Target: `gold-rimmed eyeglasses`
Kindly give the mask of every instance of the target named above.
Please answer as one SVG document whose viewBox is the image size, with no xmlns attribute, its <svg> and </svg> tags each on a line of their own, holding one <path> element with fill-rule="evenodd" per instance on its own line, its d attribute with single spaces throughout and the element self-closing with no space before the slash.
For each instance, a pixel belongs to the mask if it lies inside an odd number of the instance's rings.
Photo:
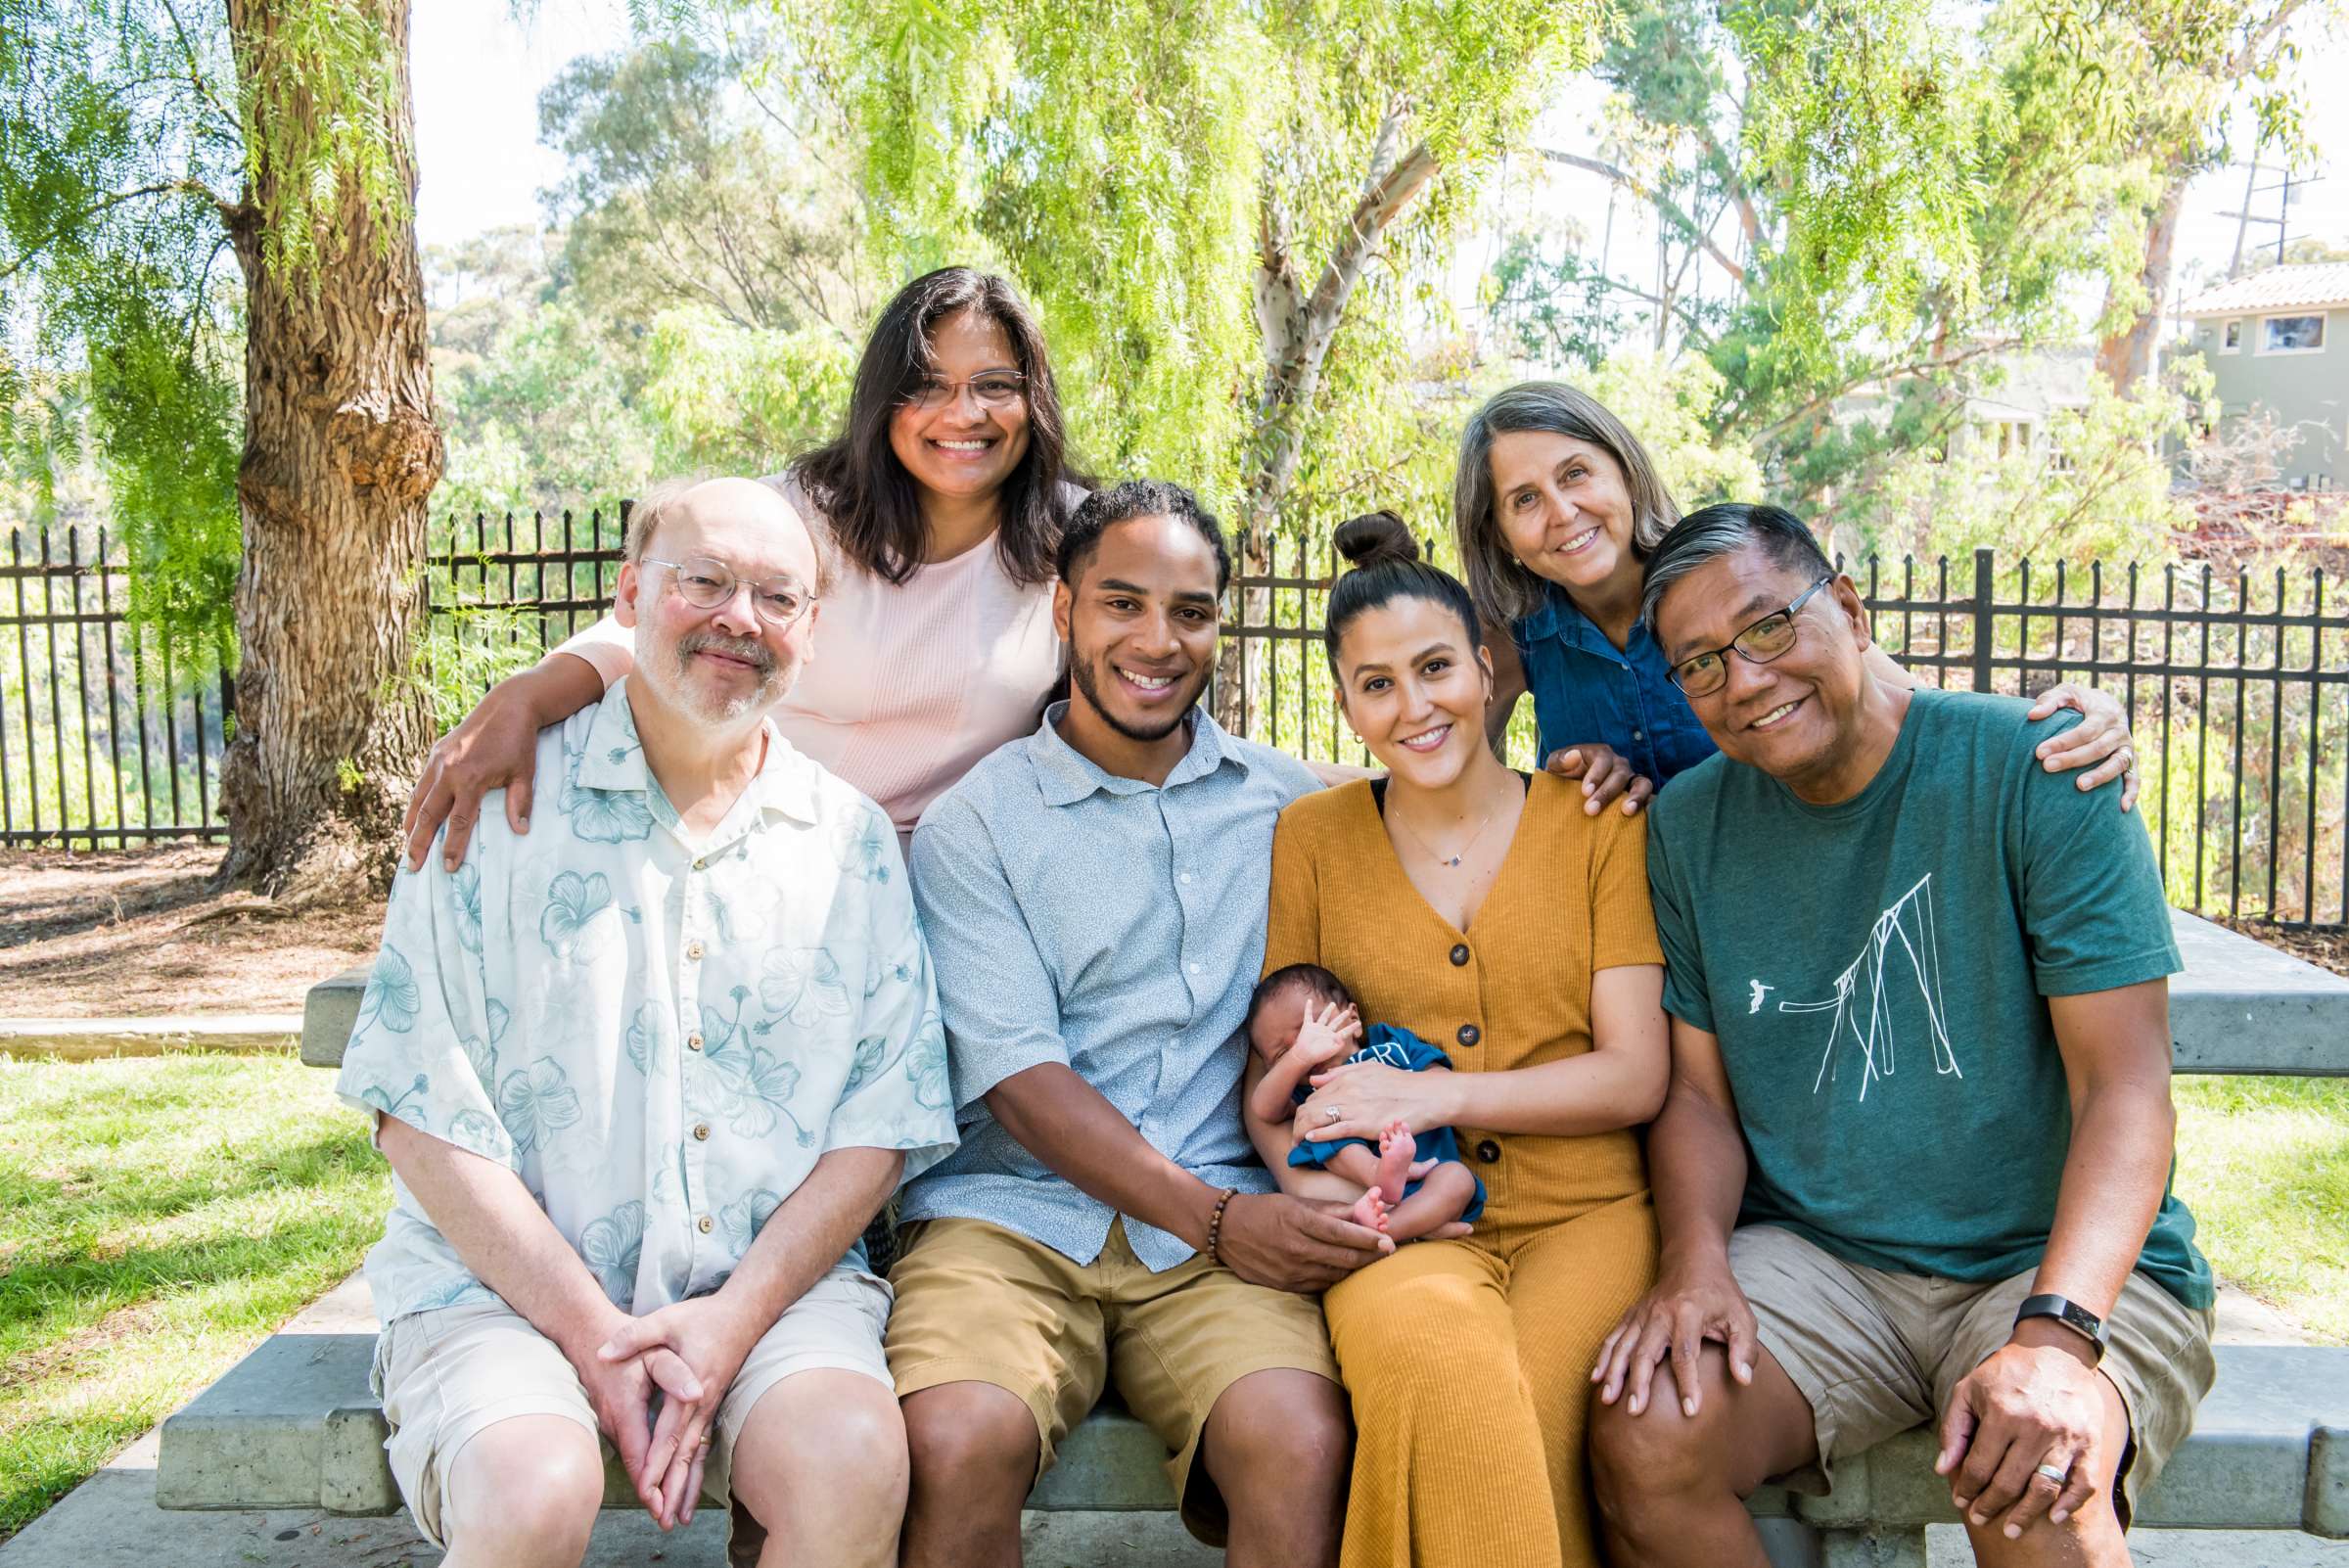
<svg viewBox="0 0 2349 1568">
<path fill-rule="evenodd" d="M 668 568 L 677 591 L 688 603 L 702 609 L 716 609 L 731 601 L 744 580 L 721 561 L 707 557 L 693 557 L 681 562 L 645 557 L 641 564 Z M 751 585 L 751 599 L 759 617 L 771 626 L 787 627 L 800 619 L 818 597 L 791 576 L 780 576 Z"/>
<path fill-rule="evenodd" d="M 1834 579 L 1831 575 L 1818 578 L 1809 588 L 1782 609 L 1760 618 L 1736 633 L 1727 644 L 1686 658 L 1671 666 L 1668 677 L 1690 699 L 1713 695 L 1727 683 L 1728 670 L 1727 656 L 1733 651 L 1752 664 L 1765 665 L 1781 657 L 1795 645 L 1799 633 L 1795 618 L 1810 598 Z"/>
</svg>

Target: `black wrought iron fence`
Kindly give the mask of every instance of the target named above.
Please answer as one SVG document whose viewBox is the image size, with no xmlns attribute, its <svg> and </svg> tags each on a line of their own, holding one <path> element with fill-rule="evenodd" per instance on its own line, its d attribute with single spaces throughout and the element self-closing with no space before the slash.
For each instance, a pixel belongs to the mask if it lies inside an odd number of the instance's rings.
<svg viewBox="0 0 2349 1568">
<path fill-rule="evenodd" d="M 2174 903 L 2206 912 L 2335 927 L 2349 920 L 2349 609 L 2324 567 L 2234 571 L 2204 564 L 2086 571 L 2006 563 L 1986 549 L 1967 562 L 1870 561 L 1856 569 L 1876 637 L 1894 657 L 1940 685 L 2029 694 L 2065 677 L 2112 688 L 2128 708 L 2142 762 L 2144 816 Z M 56 536 L 17 530 L 0 573 L 0 845 L 117 846 L 154 838 L 219 838 L 216 766 L 234 684 L 222 677 L 190 687 L 123 619 L 125 576 L 102 530 L 68 530 Z M 602 613 L 618 572 L 625 505 L 608 511 L 469 520 L 440 528 L 426 568 L 434 608 L 426 672 L 445 713 L 461 712 L 485 680 L 531 658 Z M 1359 762 L 1363 756 L 1340 715 L 1317 639 L 1335 558 L 1325 542 L 1276 540 L 1267 571 L 1235 579 L 1225 635 L 1238 643 L 1240 688 L 1226 694 L 1245 733 L 1304 756 Z M 1530 703 L 1511 734 L 1518 761 L 1533 761 Z"/>
</svg>

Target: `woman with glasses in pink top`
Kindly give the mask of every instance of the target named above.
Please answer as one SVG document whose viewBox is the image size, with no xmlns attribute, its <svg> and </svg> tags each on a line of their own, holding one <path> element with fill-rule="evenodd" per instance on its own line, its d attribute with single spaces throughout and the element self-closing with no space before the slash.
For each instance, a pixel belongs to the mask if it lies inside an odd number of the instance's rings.
<svg viewBox="0 0 2349 1568">
<path fill-rule="evenodd" d="M 871 798 L 894 820 L 902 846 L 924 807 L 989 751 L 1034 728 L 1063 663 L 1050 613 L 1051 564 L 1064 520 L 1087 486 L 1066 468 L 1064 425 L 1041 334 L 1033 314 L 1002 278 L 951 266 L 912 281 L 884 309 L 859 361 L 845 428 L 833 440 L 796 460 L 774 481 L 813 526 L 826 529 L 839 571 L 815 609 L 823 626 L 817 649 L 774 717 L 791 745 Z M 591 703 L 632 667 L 631 638 L 608 617 L 488 693 L 476 711 L 434 749 L 411 801 L 405 827 L 408 864 L 419 867 L 443 818 L 447 863 L 461 860 L 484 794 L 502 786 L 512 826 L 527 831 L 536 732 Z"/>
</svg>

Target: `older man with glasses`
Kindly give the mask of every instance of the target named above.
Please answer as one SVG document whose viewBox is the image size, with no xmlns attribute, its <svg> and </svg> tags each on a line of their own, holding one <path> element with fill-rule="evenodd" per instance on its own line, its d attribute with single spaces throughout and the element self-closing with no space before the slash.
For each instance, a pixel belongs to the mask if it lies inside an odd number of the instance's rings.
<svg viewBox="0 0 2349 1568">
<path fill-rule="evenodd" d="M 2173 1132 L 2165 978 L 2181 966 L 2143 825 L 2039 766 L 2033 748 L 2071 719 L 2032 720 L 2025 702 L 1892 686 L 1869 668 L 1866 612 L 1798 519 L 1773 506 L 1721 505 L 1680 522 L 1648 559 L 1642 613 L 1720 755 L 1685 772 L 1653 807 L 1648 862 L 1673 1023 L 1674 1082 L 1647 1143 L 1662 1240 L 1660 1278 L 1601 1352 L 1591 1455 L 1615 1562 L 1642 1567 L 1765 1568 L 1763 1547 L 1739 1499 L 1770 1479 L 1824 1492 L 1838 1462 L 1910 1426 L 1935 1422 L 1944 1475 L 1981 1563 L 2125 1565 L 2131 1501 L 2188 1432 L 2211 1377 L 2212 1280 L 2186 1210 L 2168 1191 Z"/>
<path fill-rule="evenodd" d="M 395 884 L 379 961 L 344 1062 L 340 1092 L 369 1112 L 396 1177 L 394 1206 L 367 1272 L 384 1327 L 377 1356 L 392 1472 L 420 1526 L 456 1567 L 577 1564 L 605 1491 L 599 1429 L 664 1529 L 689 1518 L 706 1480 L 766 1528 L 763 1563 L 892 1564 L 906 1492 L 906 1439 L 882 1347 L 891 1291 L 867 1269 L 857 1235 L 899 1180 L 942 1157 L 956 1140 L 936 994 L 894 833 L 872 803 L 793 750 L 767 717 L 808 658 L 827 570 L 820 542 L 772 486 L 724 479 L 649 494 L 631 516 L 616 606 L 634 637 L 635 672 L 538 741 L 539 777 L 560 780 L 559 821 L 524 838 L 492 807 L 455 867 L 437 855 Z"/>
</svg>

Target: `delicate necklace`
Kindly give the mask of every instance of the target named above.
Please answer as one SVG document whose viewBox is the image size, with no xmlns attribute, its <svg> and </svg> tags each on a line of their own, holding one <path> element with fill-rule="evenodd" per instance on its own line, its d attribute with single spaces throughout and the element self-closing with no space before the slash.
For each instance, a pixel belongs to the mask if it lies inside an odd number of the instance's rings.
<svg viewBox="0 0 2349 1568">
<path fill-rule="evenodd" d="M 1499 812 L 1497 807 L 1487 813 L 1475 832 L 1457 853 L 1448 857 L 1443 855 L 1405 821 L 1400 813 L 1393 814 L 1393 819 L 1432 857 L 1444 866 L 1456 869 L 1462 864 L 1465 854 L 1477 845 Z"/>
</svg>

